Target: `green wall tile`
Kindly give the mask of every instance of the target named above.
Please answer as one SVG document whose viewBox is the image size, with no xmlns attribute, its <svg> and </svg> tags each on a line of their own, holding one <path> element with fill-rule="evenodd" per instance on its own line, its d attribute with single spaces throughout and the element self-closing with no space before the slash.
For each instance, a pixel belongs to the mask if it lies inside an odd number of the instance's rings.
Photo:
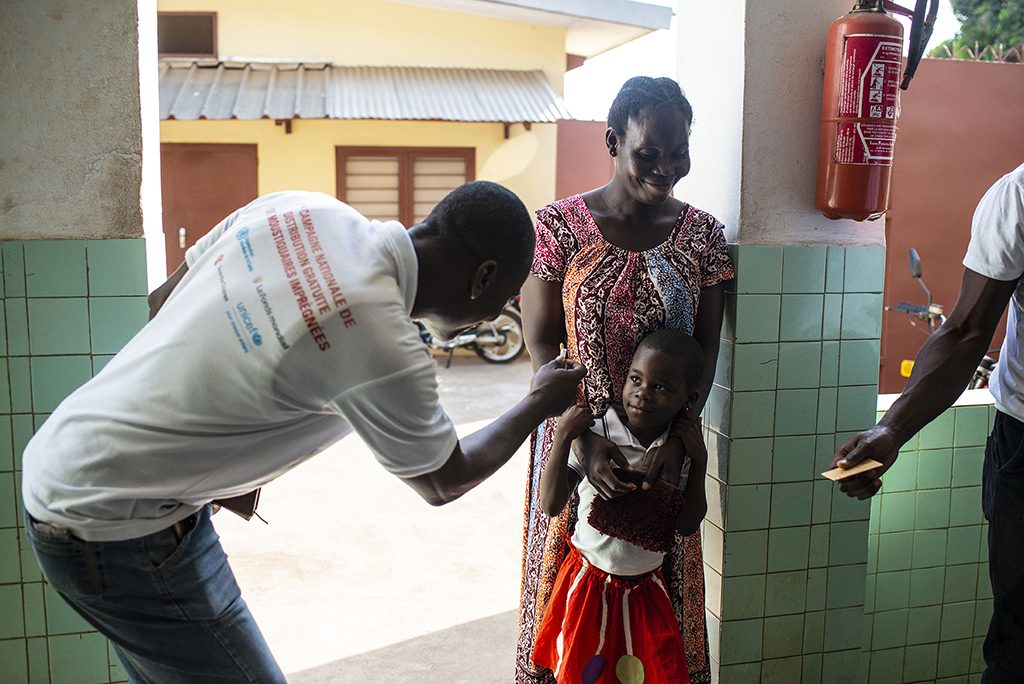
<svg viewBox="0 0 1024 684">
<path fill-rule="evenodd" d="M 910 571 L 905 570 L 896 572 L 878 573 L 875 577 L 875 596 L 874 611 L 880 611 L 901 609 L 909 607 Z"/>
<path fill-rule="evenodd" d="M 950 489 L 937 489 L 918 491 L 916 495 L 916 505 L 915 524 L 918 529 L 946 528 L 949 524 L 950 498 Z"/>
<path fill-rule="evenodd" d="M 799 655 L 802 651 L 804 619 L 803 613 L 764 618 L 763 651 L 763 657 L 767 659 Z"/>
<path fill-rule="evenodd" d="M 983 599 L 976 602 L 974 632 L 974 637 L 982 637 L 986 635 L 989 627 L 993 608 L 993 599 Z M 987 584 L 988 578 L 984 576 L 984 579 L 979 572 L 979 580 L 983 579 Z"/>
<path fill-rule="evenodd" d="M 876 339 L 868 339 L 866 340 L 845 340 L 841 342 L 839 372 L 839 385 L 874 385 L 878 383 L 879 367 L 880 341 Z"/>
<path fill-rule="evenodd" d="M 31 297 L 85 297 L 87 293 L 85 241 L 76 240 L 42 240 L 25 242 L 25 263 L 27 295 Z"/>
<path fill-rule="evenodd" d="M 907 647 L 904 658 L 904 667 L 902 677 L 902 682 L 922 682 L 934 680 L 937 670 L 938 644 L 923 644 L 921 645 Z"/>
<path fill-rule="evenodd" d="M 23 582 L 41 582 L 43 578 L 28 541 L 24 533 L 24 528 L 18 528 L 19 542 L 19 547 L 21 552 L 22 574 Z"/>
<path fill-rule="evenodd" d="M 94 355 L 91 360 L 92 362 L 92 372 L 93 376 L 100 374 L 98 373 L 115 357 L 112 355 Z M 710 445 L 709 447 L 709 454 L 710 452 Z"/>
<path fill-rule="evenodd" d="M 992 599 L 993 595 L 991 589 L 989 573 L 989 566 L 988 562 L 982 562 L 979 566 L 979 573 L 978 590 L 977 594 L 979 599 Z"/>
<path fill-rule="evenodd" d="M 949 448 L 952 444 L 954 433 L 954 412 L 946 411 L 922 429 L 919 433 L 919 450 Z"/>
<path fill-rule="evenodd" d="M 910 599 L 910 607 L 917 607 L 941 604 L 944 588 L 945 566 L 911 570 Z"/>
<path fill-rule="evenodd" d="M 8 356 L 7 341 L 6 310 L 3 298 L 0 298 L 0 356 Z M 2 283 L 2 278 L 0 278 L 0 283 Z"/>
<path fill-rule="evenodd" d="M 722 585 L 723 579 L 719 573 L 711 568 L 705 562 L 705 606 L 708 612 L 720 618 L 722 610 Z"/>
<path fill-rule="evenodd" d="M 13 528 L 0 529 L 0 584 L 21 582 L 20 556 L 17 529 Z"/>
<path fill-rule="evenodd" d="M 848 496 L 837 487 L 833 486 L 832 491 L 831 516 L 833 521 L 839 522 L 854 521 L 861 521 L 863 528 L 863 534 L 866 539 L 867 534 L 868 522 L 870 515 L 870 502 L 866 500 L 860 500 Z"/>
<path fill-rule="evenodd" d="M 824 650 L 829 651 L 843 650 L 853 647 L 860 647 L 863 615 L 863 610 L 859 607 L 830 610 L 826 611 L 825 620 L 825 627 Z"/>
<path fill-rule="evenodd" d="M 719 353 L 715 368 L 715 374 L 713 379 L 713 383 L 722 387 L 731 389 L 733 387 L 732 380 L 733 376 L 734 350 L 735 345 L 730 339 L 720 339 Z"/>
<path fill-rule="evenodd" d="M 838 385 L 839 352 L 840 348 L 840 341 L 824 341 L 822 345 L 821 370 L 820 375 L 820 383 L 822 387 L 834 387 Z"/>
<path fill-rule="evenodd" d="M 914 540 L 912 566 L 916 568 L 940 566 L 945 564 L 947 537 L 947 529 L 919 529 L 914 532 Z"/>
<path fill-rule="evenodd" d="M 822 340 L 823 295 L 790 294 L 792 295 L 782 295 L 780 318 L 779 339 L 784 342 L 791 341 L 807 341 Z"/>
<path fill-rule="evenodd" d="M 766 595 L 765 574 L 722 578 L 722 620 L 737 620 L 763 617 Z"/>
<path fill-rule="evenodd" d="M 803 653 L 813 653 L 822 651 L 824 647 L 824 639 L 825 615 L 824 611 L 805 612 L 804 620 Z"/>
<path fill-rule="evenodd" d="M 10 389 L 8 364 L 6 358 L 0 357 L 0 414 L 11 414 L 11 394 Z M 6 459 L 0 459 L 0 470 L 6 469 Z"/>
<path fill-rule="evenodd" d="M 951 483 L 952 465 L 953 454 L 951 449 L 932 449 L 919 452 L 917 486 L 922 489 L 949 488 Z"/>
<path fill-rule="evenodd" d="M 5 616 L 0 621 L 0 639 L 24 637 L 23 605 L 20 585 L 15 584 L 0 585 L 0 616 Z"/>
<path fill-rule="evenodd" d="M 986 664 L 985 664 L 983 648 L 984 642 L 984 638 L 977 638 L 972 641 L 972 651 L 970 667 L 971 676 L 969 682 L 980 684 L 981 680 L 981 673 L 985 670 Z"/>
<path fill-rule="evenodd" d="M 882 499 L 881 504 L 880 529 L 882 533 L 912 530 L 914 526 L 914 517 L 916 497 L 916 492 L 881 493 Z"/>
<path fill-rule="evenodd" d="M 84 632 L 93 630 L 88 623 L 77 613 L 47 584 L 44 590 L 44 596 L 46 608 L 46 619 L 47 631 L 48 635 Z"/>
<path fill-rule="evenodd" d="M 724 546 L 724 533 L 720 528 L 705 520 L 701 527 L 703 547 L 703 555 L 705 563 L 721 576 L 723 574 Z"/>
<path fill-rule="evenodd" d="M 147 292 L 145 239 L 112 239 L 110 240 L 91 240 L 87 242 L 88 279 L 90 296 L 137 295 Z"/>
<path fill-rule="evenodd" d="M 766 530 L 730 532 L 725 533 L 724 566 L 723 575 L 727 577 L 740 575 L 765 573 L 767 561 L 768 535 Z"/>
<path fill-rule="evenodd" d="M 813 568 L 824 567 L 829 565 L 830 546 L 830 538 L 831 526 L 827 524 L 813 524 L 811 528 L 809 544 L 808 567 Z"/>
<path fill-rule="evenodd" d="M 863 563 L 855 565 L 841 565 L 828 568 L 827 577 L 826 609 L 833 609 L 864 605 L 866 582 L 866 567 Z"/>
<path fill-rule="evenodd" d="M 984 446 L 991 427 L 989 419 L 987 406 L 970 406 L 966 407 L 957 407 L 954 411 L 954 446 L 958 447 L 971 446 Z"/>
<path fill-rule="evenodd" d="M 771 503 L 770 526 L 774 528 L 781 527 L 806 526 L 811 524 L 811 508 L 813 492 L 812 482 L 797 482 L 795 483 L 776 484 L 771 487 Z"/>
<path fill-rule="evenodd" d="M 771 437 L 763 438 L 737 439 L 731 441 L 729 456 L 729 483 L 736 485 L 762 483 L 771 481 L 774 457 Z"/>
<path fill-rule="evenodd" d="M 7 338 L 7 355 L 27 355 L 29 351 L 29 334 L 27 308 L 27 300 L 23 298 L 8 298 L 4 299 Z"/>
<path fill-rule="evenodd" d="M 900 451 L 900 456 L 883 476 L 883 492 L 888 493 L 913 490 L 917 488 L 918 462 L 918 451 Z"/>
<path fill-rule="evenodd" d="M 938 655 L 937 676 L 941 678 L 967 674 L 970 668 L 970 663 L 972 644 L 971 638 L 947 643 L 943 643 Z"/>
<path fill-rule="evenodd" d="M 12 684 L 20 684 L 28 681 L 28 675 L 26 643 L 23 639 L 0 640 L 0 681 Z"/>
<path fill-rule="evenodd" d="M 978 572 L 979 565 L 975 563 L 960 565 L 951 565 L 946 568 L 944 593 L 943 597 L 944 603 L 948 604 L 975 600 L 977 592 Z"/>
<path fill-rule="evenodd" d="M 981 507 L 981 487 L 960 487 L 951 489 L 950 502 L 949 525 L 954 526 L 980 524 L 984 522 Z"/>
<path fill-rule="evenodd" d="M 845 248 L 838 246 L 830 246 L 827 248 L 826 267 L 826 292 L 843 292 L 844 288 Z"/>
<path fill-rule="evenodd" d="M 16 499 L 17 495 L 14 472 L 0 473 L 0 528 L 11 527 L 16 527 L 18 523 Z"/>
<path fill-rule="evenodd" d="M 943 605 L 940 632 L 940 639 L 944 642 L 959 639 L 969 638 L 973 636 L 974 616 L 975 605 L 973 601 L 958 603 L 947 603 Z"/>
<path fill-rule="evenodd" d="M 876 339 L 880 337 L 881 328 L 882 294 L 844 294 L 843 299 L 843 305 L 841 331 L 841 336 L 843 340 L 856 339 Z"/>
<path fill-rule="evenodd" d="M 731 434 L 732 409 L 733 395 L 731 391 L 715 384 L 711 389 L 703 412 L 704 422 L 710 428 L 726 435 Z"/>
<path fill-rule="evenodd" d="M 724 666 L 737 663 L 759 661 L 762 657 L 762 644 L 763 622 L 762 618 L 752 620 L 726 621 L 721 624 L 720 662 Z"/>
<path fill-rule="evenodd" d="M 768 533 L 768 551 L 767 568 L 769 572 L 774 572 L 795 570 L 807 567 L 809 547 L 810 526 L 776 529 L 770 529 Z"/>
<path fill-rule="evenodd" d="M 770 616 L 799 613 L 803 613 L 805 609 L 808 580 L 807 571 L 803 570 L 789 572 L 771 573 L 766 576 L 764 600 L 764 614 Z"/>
<path fill-rule="evenodd" d="M 775 438 L 771 477 L 774 482 L 785 482 L 806 481 L 814 478 L 815 437 L 808 435 L 801 436 L 783 436 Z M 811 496 L 808 496 L 808 508 L 810 501 Z"/>
<path fill-rule="evenodd" d="M 779 361 L 778 370 L 778 387 L 783 389 L 802 388 L 818 388 L 821 360 L 821 342 L 784 342 L 779 345 L 778 354 Z"/>
<path fill-rule="evenodd" d="M 30 363 L 28 357 L 9 357 L 7 361 L 9 380 L 9 386 L 11 402 L 11 411 L 15 413 L 27 413 L 32 411 L 32 392 Z"/>
<path fill-rule="evenodd" d="M 914 607 L 908 610 L 907 644 L 910 645 L 937 642 L 939 638 L 941 621 L 941 605 L 930 605 L 932 606 Z"/>
<path fill-rule="evenodd" d="M 81 297 L 74 298 L 48 298 L 28 300 L 28 307 L 30 338 L 30 352 L 34 355 L 79 354 L 90 352 L 89 333 L 89 314 L 88 299 Z"/>
<path fill-rule="evenodd" d="M 66 397 L 91 377 L 91 364 L 88 356 L 54 356 L 52 357 L 33 357 L 31 361 L 33 401 L 34 410 L 41 412 L 50 412 Z"/>
<path fill-rule="evenodd" d="M 109 668 L 105 638 L 97 633 L 49 637 L 48 641 L 52 679 L 52 684 L 83 684 L 87 682 L 109 682 Z"/>
<path fill-rule="evenodd" d="M 816 419 L 816 428 L 819 433 L 830 433 L 834 432 L 836 428 L 838 404 L 838 389 L 834 387 L 824 387 L 819 389 L 818 402 L 818 407 Z M 831 468 L 831 458 L 829 463 L 823 470 Z"/>
<path fill-rule="evenodd" d="M 105 297 L 90 299 L 90 325 L 93 349 L 94 353 L 116 354 L 148 321 L 148 305 L 145 297 Z"/>
<path fill-rule="evenodd" d="M 886 650 L 874 651 L 870 654 L 870 672 L 868 681 L 872 684 L 894 684 L 900 681 L 904 664 L 904 648 L 895 648 Z"/>
<path fill-rule="evenodd" d="M 825 289 L 826 252 L 825 246 L 786 246 L 784 250 L 782 280 L 782 293 L 822 293 Z"/>
<path fill-rule="evenodd" d="M 979 557 L 984 528 L 980 525 L 973 525 L 969 526 L 953 527 L 948 529 L 948 542 L 943 553 L 943 562 L 948 565 L 953 565 L 966 562 Z"/>
<path fill-rule="evenodd" d="M 775 416 L 775 434 L 781 436 L 814 434 L 816 424 L 818 391 L 814 389 L 793 389 L 789 390 L 779 390 L 776 395 Z"/>
<path fill-rule="evenodd" d="M 806 611 L 819 611 L 824 610 L 826 604 L 827 592 L 827 568 L 812 568 L 807 571 L 807 583 L 806 606 Z"/>
<path fill-rule="evenodd" d="M 955 487 L 974 486 L 981 485 L 984 459 L 984 447 L 961 447 L 953 449 L 952 484 Z"/>
<path fill-rule="evenodd" d="M 726 529 L 736 531 L 768 528 L 769 522 L 769 514 L 772 488 L 769 484 L 754 485 L 728 486 L 727 493 Z"/>
<path fill-rule="evenodd" d="M 895 533 L 882 533 L 878 535 L 878 572 L 882 572 L 907 569 L 911 568 L 912 546 L 912 532 L 897 532 Z M 912 576 L 912 593 L 913 591 L 913 574 Z"/>
<path fill-rule="evenodd" d="M 760 663 L 743 663 L 741 664 L 725 665 L 720 668 L 720 676 L 719 681 L 735 682 L 737 684 L 759 684 L 761 681 L 761 667 Z"/>
<path fill-rule="evenodd" d="M 49 655 L 47 641 L 45 638 L 33 638 L 27 640 L 28 663 L 29 667 L 29 675 L 31 684 L 42 683 L 50 684 Z"/>
<path fill-rule="evenodd" d="M 764 391 L 757 392 L 737 392 L 732 395 L 732 412 L 730 422 L 731 436 L 736 438 L 763 437 L 772 436 L 775 418 L 775 393 Z"/>
<path fill-rule="evenodd" d="M 761 663 L 761 684 L 791 684 L 800 680 L 802 669 L 802 657 L 798 656 L 781 658 L 766 660 Z"/>
<path fill-rule="evenodd" d="M 872 649 L 877 650 L 905 646 L 907 635 L 908 609 L 901 609 L 892 611 L 878 612 L 874 613 L 872 639 Z"/>
<path fill-rule="evenodd" d="M 0 245 L 0 255 L 2 255 L 2 262 L 5 297 L 26 297 L 25 278 L 24 243 L 20 241 L 2 241 Z"/>
<path fill-rule="evenodd" d="M 845 292 L 858 292 L 879 293 L 883 291 L 885 256 L 885 246 L 855 246 L 846 248 L 846 257 L 844 287 Z"/>
<path fill-rule="evenodd" d="M 833 482 L 821 480 L 814 482 L 814 496 L 812 504 L 812 523 L 823 523 L 828 522 L 831 518 L 831 505 L 833 498 Z"/>
<path fill-rule="evenodd" d="M 838 389 L 836 430 L 842 432 L 864 430 L 874 424 L 875 408 L 877 401 L 877 386 L 843 386 Z"/>
<path fill-rule="evenodd" d="M 731 379 L 731 386 L 735 391 L 750 390 L 775 390 L 779 364 L 779 345 L 775 343 L 766 344 L 735 344 L 733 351 L 733 375 Z"/>
<path fill-rule="evenodd" d="M 42 582 L 35 581 L 23 584 L 22 587 L 24 604 L 26 636 L 33 637 L 46 635 L 46 618 L 44 592 L 44 586 Z"/>
<path fill-rule="evenodd" d="M 819 684 L 823 681 L 822 676 L 822 654 L 818 653 L 813 653 L 802 658 L 802 672 L 800 680 L 801 684 Z"/>
<path fill-rule="evenodd" d="M 736 320 L 735 343 L 763 342 L 774 342 L 779 341 L 781 296 L 777 295 L 749 294 L 738 294 L 736 298 Z"/>
<path fill-rule="evenodd" d="M 841 336 L 843 307 L 843 294 L 825 294 L 823 301 L 823 313 L 822 340 L 839 340 Z"/>
<path fill-rule="evenodd" d="M 736 293 L 776 293 L 781 292 L 783 267 L 783 248 L 778 246 L 746 245 L 739 245 L 738 249 L 736 269 L 737 273 L 736 282 Z"/>
</svg>

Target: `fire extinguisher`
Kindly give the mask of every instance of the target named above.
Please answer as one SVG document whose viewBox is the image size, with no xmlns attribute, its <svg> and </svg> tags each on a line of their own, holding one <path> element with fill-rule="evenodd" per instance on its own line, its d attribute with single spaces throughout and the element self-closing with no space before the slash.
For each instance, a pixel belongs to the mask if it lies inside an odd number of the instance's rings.
<svg viewBox="0 0 1024 684">
<path fill-rule="evenodd" d="M 826 52 L 824 88 L 821 111 L 816 206 L 826 217 L 832 219 L 849 218 L 859 221 L 876 218 L 884 213 L 888 207 L 889 184 L 899 112 L 899 89 L 906 90 L 918 66 L 933 28 L 939 0 L 917 0 L 915 10 L 910 10 L 887 0 L 860 0 L 849 13 L 833 22 L 829 30 Z M 901 81 L 903 26 L 889 12 L 911 17 L 910 43 L 906 67 Z"/>
</svg>

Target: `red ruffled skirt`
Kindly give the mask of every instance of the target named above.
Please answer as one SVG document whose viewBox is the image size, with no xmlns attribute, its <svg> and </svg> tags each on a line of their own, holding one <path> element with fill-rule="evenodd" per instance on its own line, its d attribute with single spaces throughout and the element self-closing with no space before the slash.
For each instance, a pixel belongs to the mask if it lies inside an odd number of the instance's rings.
<svg viewBox="0 0 1024 684">
<path fill-rule="evenodd" d="M 534 663 L 554 671 L 558 684 L 689 684 L 682 636 L 660 569 L 634 580 L 620 580 L 594 567 L 573 547 L 569 552 L 560 568 L 547 609 L 539 628 L 532 658 Z"/>
</svg>

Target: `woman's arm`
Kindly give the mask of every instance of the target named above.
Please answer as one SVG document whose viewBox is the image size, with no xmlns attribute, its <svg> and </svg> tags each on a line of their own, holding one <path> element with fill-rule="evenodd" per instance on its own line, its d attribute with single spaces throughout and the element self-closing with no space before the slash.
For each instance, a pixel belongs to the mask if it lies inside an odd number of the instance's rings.
<svg viewBox="0 0 1024 684">
<path fill-rule="evenodd" d="M 560 345 L 565 341 L 566 335 L 560 283 L 547 281 L 532 275 L 527 278 L 522 289 L 522 310 L 525 341 L 532 360 L 534 371 L 548 361 L 558 356 Z"/>
<path fill-rule="evenodd" d="M 705 479 L 707 464 L 707 453 L 701 429 L 701 419 L 689 420 L 683 432 L 682 443 L 690 462 L 690 467 L 684 492 L 685 506 L 676 521 L 676 530 L 686 536 L 694 533 L 699 527 L 707 512 L 707 504 L 705 486 Z"/>
<path fill-rule="evenodd" d="M 712 386 L 716 370 L 725 302 L 724 282 L 701 289 L 693 335 L 704 351 L 704 366 L 698 389 L 700 395 L 691 410 L 693 415 L 699 415 L 703 408 Z"/>
<path fill-rule="evenodd" d="M 542 508 L 548 516 L 555 517 L 560 514 L 569 498 L 570 493 L 579 483 L 580 479 L 574 470 L 568 467 L 571 442 L 593 424 L 593 416 L 589 408 L 577 405 L 571 407 L 559 418 L 553 439 L 551 452 L 542 476 L 540 486 L 540 498 Z"/>
</svg>

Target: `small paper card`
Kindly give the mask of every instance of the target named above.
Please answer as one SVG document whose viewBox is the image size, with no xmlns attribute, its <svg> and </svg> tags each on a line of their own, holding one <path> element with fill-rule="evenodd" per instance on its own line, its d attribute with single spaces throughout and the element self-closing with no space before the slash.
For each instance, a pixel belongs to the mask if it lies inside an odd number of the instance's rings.
<svg viewBox="0 0 1024 684">
<path fill-rule="evenodd" d="M 836 468 L 821 473 L 822 476 L 834 481 L 839 481 L 847 478 L 867 471 L 882 466 L 883 464 L 873 459 L 867 459 L 848 469 Z"/>
</svg>

